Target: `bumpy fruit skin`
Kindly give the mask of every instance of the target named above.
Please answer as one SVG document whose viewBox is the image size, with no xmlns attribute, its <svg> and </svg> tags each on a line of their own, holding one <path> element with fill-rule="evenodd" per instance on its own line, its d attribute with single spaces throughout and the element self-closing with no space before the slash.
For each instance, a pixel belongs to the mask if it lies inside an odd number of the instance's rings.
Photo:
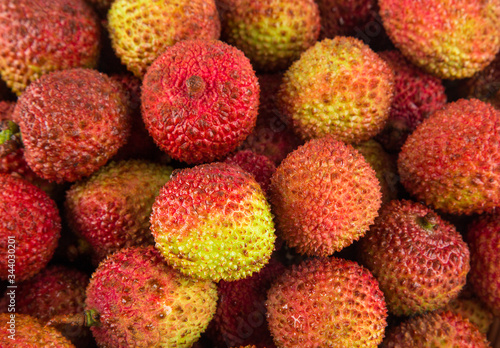
<svg viewBox="0 0 500 348">
<path fill-rule="evenodd" d="M 240 50 L 216 40 L 185 40 L 167 49 L 150 67 L 143 81 L 142 98 L 142 106 L 143 118 L 147 129 L 159 147 L 173 158 L 192 164 L 212 161 L 220 159 L 238 146 L 251 132 L 256 122 L 260 91 L 257 78 L 249 61 Z"/>
<path fill-rule="evenodd" d="M 487 348 L 491 347 L 485 335 L 481 333 L 477 327 L 459 315 L 448 311 L 434 311 L 410 318 L 391 330 L 388 330 L 386 337 L 380 347 L 383 348 L 447 348 L 451 347 L 470 348 Z"/>
<path fill-rule="evenodd" d="M 406 60 L 399 51 L 393 50 L 380 52 L 379 54 L 390 66 L 393 69 L 395 78 L 394 91 L 394 97 L 391 106 L 390 115 L 384 128 L 377 136 L 377 140 L 389 151 L 393 153 L 399 152 L 402 146 L 408 137 L 422 121 L 435 111 L 440 109 L 445 106 L 447 99 L 444 87 L 440 79 L 423 71 Z"/>
<path fill-rule="evenodd" d="M 15 274 L 15 282 L 26 280 L 44 268 L 52 257 L 60 237 L 61 221 L 58 209 L 54 201 L 48 197 L 46 193 L 34 185 L 23 179 L 7 174 L 0 174 L 0 235 L 4 236 L 0 242 L 0 280 L 14 279 L 11 275 Z M 15 263 L 9 262 L 13 258 L 8 256 L 14 253 L 15 257 Z"/>
<path fill-rule="evenodd" d="M 116 54 L 132 73 L 141 79 L 153 61 L 159 57 L 167 48 L 180 41 L 195 39 L 207 40 L 220 38 L 220 21 L 214 0 L 161 0 L 157 1 L 147 0 L 114 0 L 108 13 L 108 22 L 109 32 L 113 48 Z"/>
<path fill-rule="evenodd" d="M 16 293 L 16 312 L 30 315 L 44 321 L 50 320 L 54 315 L 75 314 L 79 313 L 84 310 L 85 290 L 89 281 L 89 277 L 81 271 L 63 266 L 55 265 L 57 266 L 49 266 L 45 268 L 32 278 L 22 283 Z"/>
<path fill-rule="evenodd" d="M 464 80 L 460 85 L 459 91 L 464 98 L 475 98 L 486 101 L 492 98 L 500 89 L 500 51 L 491 63 L 483 69 L 475 74 L 469 79 Z"/>
<path fill-rule="evenodd" d="M 365 234 L 377 215 L 381 204 L 381 196 L 380 185 L 374 171 L 359 152 L 352 147 L 330 137 L 326 137 L 319 139 L 311 140 L 288 155 L 278 167 L 271 180 L 271 202 L 279 234 L 290 247 L 295 247 L 300 254 L 326 256 L 342 249 Z"/>
<path fill-rule="evenodd" d="M 222 20 L 222 40 L 242 50 L 252 63 L 257 71 L 279 71 L 288 68 L 291 63 L 299 58 L 300 54 L 314 44 L 318 40 L 320 29 L 320 17 L 317 4 L 312 0 L 219 0 L 217 3 Z"/>
<path fill-rule="evenodd" d="M 224 161 L 226 163 L 236 165 L 240 167 L 253 175 L 255 179 L 259 184 L 265 193 L 268 195 L 270 188 L 271 177 L 276 170 L 275 164 L 266 156 L 257 154 L 250 150 L 241 150 L 227 157 Z"/>
<path fill-rule="evenodd" d="M 76 181 L 95 172 L 109 160 L 125 142 L 130 132 L 130 118 L 127 107 L 123 100 L 121 87 L 107 76 L 91 69 L 72 69 L 46 74 L 30 85 L 17 102 L 13 117 L 18 120 L 25 149 L 25 157 L 28 164 L 36 174 L 45 179 L 58 183 Z"/>
<path fill-rule="evenodd" d="M 383 295 L 379 288 L 378 283 L 369 271 L 355 262 L 332 257 L 330 258 L 315 258 L 306 260 L 298 265 L 294 265 L 275 281 L 268 292 L 268 298 L 266 303 L 269 327 L 277 347 L 370 347 L 375 348 L 382 341 L 386 325 L 387 311 Z"/>
<path fill-rule="evenodd" d="M 378 133 L 383 127 L 388 116 L 393 94 L 393 73 L 389 66 L 380 57 L 361 41 L 355 38 L 338 36 L 333 39 L 325 39 L 317 43 L 302 54 L 299 60 L 295 61 L 285 74 L 278 95 L 279 103 L 282 113 L 291 119 L 295 131 L 304 139 L 318 138 L 329 134 L 347 143 L 354 143 L 367 140 Z"/>
<path fill-rule="evenodd" d="M 500 212 L 496 211 L 490 215 L 484 215 L 477 218 L 469 228 L 467 238 L 471 252 L 471 261 L 470 282 L 476 294 L 496 315 L 500 315 Z"/>
<path fill-rule="evenodd" d="M 135 347 L 191 347 L 208 325 L 216 310 L 217 292 L 215 284 L 209 281 L 198 280 L 185 276 L 168 266 L 158 251 L 151 247 L 134 247 L 123 249 L 113 254 L 101 263 L 93 275 L 87 288 L 86 309 L 96 311 L 99 315 L 100 326 L 90 328 L 99 346 L 114 347 L 129 347 L 133 343 Z"/>
<path fill-rule="evenodd" d="M 285 267 L 278 261 L 274 258 L 271 258 L 269 263 L 261 270 L 250 277 L 236 281 L 229 282 L 221 281 L 217 284 L 219 299 L 216 312 L 207 332 L 212 340 L 217 343 L 217 347 L 225 347 L 254 344 L 258 348 L 271 348 L 275 347 L 272 337 L 267 326 L 265 302 L 267 298 L 267 293 L 272 283 L 278 277 L 285 271 Z"/>
<path fill-rule="evenodd" d="M 67 191 L 65 203 L 67 220 L 73 231 L 87 240 L 93 249 L 98 261 L 113 252 L 125 247 L 154 244 L 154 239 L 150 231 L 149 219 L 153 203 L 161 188 L 170 178 L 172 167 L 140 160 L 127 160 L 129 161 L 111 162 L 87 179 L 77 182 Z"/>
<path fill-rule="evenodd" d="M 496 0 L 488 1 L 462 0 L 428 0 L 422 1 L 402 0 L 381 0 L 379 3 L 382 22 L 389 36 L 397 48 L 411 61 L 428 72 L 441 78 L 452 79 L 460 79 L 468 77 L 481 70 L 491 62 L 500 48 L 500 1 Z"/>
<path fill-rule="evenodd" d="M 0 74 L 7 85 L 19 96 L 31 82 L 36 80 L 44 74 L 54 71 L 81 67 L 86 68 L 94 68 L 97 63 L 100 47 L 100 28 L 97 17 L 89 5 L 83 0 L 57 0 L 46 2 L 41 2 L 37 0 L 8 0 L 0 2 Z"/>
<path fill-rule="evenodd" d="M 236 280 L 244 278 L 259 270 L 267 264 L 274 248 L 275 234 L 270 208 L 259 185 L 251 175 L 237 166 L 216 162 L 178 171 L 173 177 L 161 190 L 154 203 L 151 218 L 151 230 L 155 238 L 156 245 L 169 264 L 183 273 L 194 277 L 216 281 L 223 280 Z"/>
<path fill-rule="evenodd" d="M 282 82 L 282 74 L 266 74 L 262 75 L 257 75 L 260 87 L 260 101 L 257 119 L 255 127 L 252 132 L 244 141 L 239 149 L 248 149 L 268 157 L 277 165 L 286 157 L 286 155 L 304 143 L 299 137 L 294 134 L 291 123 L 280 111 L 278 106 L 277 95 L 280 86 Z"/>
<path fill-rule="evenodd" d="M 421 124 L 408 138 L 402 148 L 398 158 L 398 170 L 401 182 L 408 192 L 417 199 L 434 208 L 451 214 L 467 214 L 487 212 L 500 205 L 500 173 L 497 168 L 500 161 L 500 111 L 488 104 L 475 99 L 467 100 L 463 99 L 447 104 L 444 108 L 435 112 Z"/>
<path fill-rule="evenodd" d="M 483 334 L 487 334 L 491 325 L 494 321 L 494 317 L 491 311 L 489 305 L 488 307 L 481 301 L 476 297 L 463 297 L 461 296 L 451 301 L 442 309 L 444 310 L 448 310 L 454 313 L 458 314 L 467 319 L 472 323 L 476 325 Z"/>
<path fill-rule="evenodd" d="M 354 145 L 352 146 L 361 153 L 365 159 L 375 171 L 377 179 L 379 180 L 382 196 L 382 202 L 383 204 L 397 198 L 398 194 L 398 188 L 397 186 L 399 179 L 398 180 L 396 157 L 389 154 L 385 151 L 381 144 L 371 138 L 370 140 Z"/>
<path fill-rule="evenodd" d="M 396 315 L 411 315 L 437 309 L 446 305 L 451 299 L 456 298 L 466 282 L 467 274 L 470 268 L 470 254 L 467 245 L 453 225 L 441 219 L 434 211 L 419 203 L 404 200 L 400 201 L 395 200 L 383 206 L 371 229 L 359 243 L 359 253 L 361 262 L 370 270 L 380 283 L 380 288 L 384 293 L 389 311 Z"/>
<path fill-rule="evenodd" d="M 45 326 L 35 318 L 25 314 L 4 313 L 0 313 L 0 320 L 3 324 L 0 327 L 0 346 L 5 347 L 39 348 L 75 348 L 75 346 L 58 331 L 54 328 Z M 10 327 L 9 321 L 11 321 L 12 319 L 11 315 L 16 316 L 13 320 L 15 323 L 14 326 L 15 334 L 13 335 L 14 339 L 9 338 L 13 334 L 9 331 Z"/>
</svg>

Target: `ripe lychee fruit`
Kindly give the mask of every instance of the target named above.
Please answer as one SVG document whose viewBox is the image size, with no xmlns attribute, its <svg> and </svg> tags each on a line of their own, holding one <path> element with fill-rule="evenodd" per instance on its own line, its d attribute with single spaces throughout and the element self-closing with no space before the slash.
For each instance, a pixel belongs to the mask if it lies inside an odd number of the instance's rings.
<svg viewBox="0 0 500 348">
<path fill-rule="evenodd" d="M 25 148 L 25 157 L 28 164 L 37 175 L 50 181 L 61 183 L 65 181 L 74 182 L 93 173 L 106 163 L 126 141 L 130 130 L 130 120 L 126 104 L 124 104 L 121 87 L 106 75 L 90 69 L 71 69 L 47 74 L 31 84 L 17 102 L 13 117 L 18 120 Z"/>
<path fill-rule="evenodd" d="M 183 273 L 194 277 L 216 281 L 223 280 L 236 280 L 244 278 L 259 270 L 268 263 L 275 242 L 274 226 L 269 205 L 262 190 L 251 174 L 234 165 L 216 162 L 174 172 L 173 177 L 161 190 L 154 203 L 151 218 L 151 230 L 155 238 L 156 245 L 169 264 Z"/>
<path fill-rule="evenodd" d="M 388 330 L 386 337 L 380 346 L 382 348 L 446 348 L 450 347 L 471 348 L 488 348 L 490 347 L 485 334 L 481 333 L 477 327 L 466 319 L 459 315 L 448 311 L 433 311 L 409 318 L 391 330 Z"/>
<path fill-rule="evenodd" d="M 0 74 L 10 88 L 17 94 L 21 94 L 31 82 L 52 71 L 76 68 L 92 68 L 96 66 L 100 49 L 100 26 L 96 15 L 90 6 L 83 0 L 52 0 L 48 2 L 42 2 L 37 0 L 0 1 Z"/>
<path fill-rule="evenodd" d="M 387 311 L 383 295 L 379 288 L 377 280 L 373 277 L 369 271 L 355 262 L 333 257 L 329 258 L 315 258 L 306 260 L 299 264 L 293 266 L 273 282 L 268 293 L 268 298 L 266 302 L 269 328 L 277 347 L 377 347 L 383 338 L 386 325 Z"/>
<path fill-rule="evenodd" d="M 497 167 L 500 162 L 500 111 L 489 104 L 475 99 L 461 99 L 446 105 L 443 109 L 435 112 L 425 119 L 407 139 L 398 156 L 398 170 L 401 182 L 408 192 L 418 200 L 438 210 L 453 214 L 467 214 L 487 212 L 500 205 L 500 172 Z"/>
<path fill-rule="evenodd" d="M 471 269 L 469 279 L 471 285 L 477 295 L 496 315 L 500 315 L 500 215 L 498 210 L 491 214 L 479 216 L 468 229 L 467 238 L 470 247 L 471 255 Z"/>
<path fill-rule="evenodd" d="M 276 216 L 277 230 L 288 246 L 296 248 L 299 253 L 320 256 L 326 256 L 342 249 L 365 234 L 377 215 L 381 204 L 381 196 L 380 185 L 375 172 L 360 153 L 351 146 L 329 136 L 309 141 L 288 155 L 278 167 L 271 180 L 271 203 Z"/>
<path fill-rule="evenodd" d="M 469 249 L 459 233 L 454 226 L 440 218 L 434 211 L 419 203 L 405 200 L 394 200 L 382 207 L 379 215 L 365 236 L 359 243 L 359 253 L 361 262 L 370 270 L 380 283 L 380 287 L 384 294 L 389 311 L 396 315 L 412 315 L 437 309 L 444 306 L 451 300 L 457 297 L 466 282 L 467 274 L 470 268 L 469 262 L 470 256 Z"/>
<path fill-rule="evenodd" d="M 135 247 L 123 249 L 113 254 L 100 264 L 93 274 L 87 289 L 86 310 L 97 313 L 98 325 L 90 328 L 99 346 L 116 347 L 129 347 L 131 343 L 139 347 L 163 346 L 168 347 L 191 347 L 208 325 L 216 310 L 217 292 L 215 284 L 209 281 L 199 280 L 184 276 L 167 265 L 158 251 L 151 247 Z"/>
<path fill-rule="evenodd" d="M 9 280 L 11 284 L 28 279 L 45 267 L 53 255 L 60 236 L 61 220 L 56 204 L 44 191 L 27 181 L 9 174 L 0 174 L 0 235 L 4 236 L 0 242 L 0 279 Z"/>
<path fill-rule="evenodd" d="M 257 71 L 274 72 L 287 69 L 292 62 L 299 58 L 301 53 L 314 44 L 318 40 L 320 29 L 320 17 L 317 4 L 312 0 L 218 0 L 217 3 L 222 21 L 222 32 L 221 39 L 243 51 L 250 60 Z"/>
<path fill-rule="evenodd" d="M 4 313 L 0 313 L 0 322 L 3 322 L 0 326 L 0 346 L 5 347 L 15 347 L 38 348 L 52 347 L 57 348 L 74 348 L 76 347 L 57 330 L 51 327 L 46 327 L 37 319 L 26 314 Z"/>
<path fill-rule="evenodd" d="M 404 0 L 381 0 L 379 3 L 382 22 L 389 36 L 397 48 L 412 62 L 426 71 L 440 78 L 453 79 L 462 79 L 470 76 L 486 67 L 494 58 L 500 47 L 500 4 L 499 0 L 489 1 L 461 0 L 426 0 L 422 1 Z"/>
<path fill-rule="evenodd" d="M 149 218 L 152 210 L 153 203 L 161 188 L 170 178 L 172 168 L 164 165 L 140 160 L 130 160 L 126 161 L 111 162 L 89 177 L 74 184 L 67 190 L 65 203 L 67 219 L 71 227 L 76 234 L 85 238 L 93 249 L 97 260 L 101 260 L 107 255 L 124 247 L 154 244 L 154 240 L 150 230 Z"/>
<path fill-rule="evenodd" d="M 218 39 L 220 35 L 220 21 L 214 0 L 161 0 L 157 1 L 147 0 L 115 0 L 111 5 L 107 15 L 109 32 L 113 48 L 116 54 L 132 73 L 142 79 L 148 67 L 169 47 L 180 41 L 196 39 L 205 40 Z"/>
<path fill-rule="evenodd" d="M 399 51 L 394 50 L 380 52 L 379 54 L 390 66 L 393 69 L 395 78 L 394 91 L 394 96 L 390 111 L 390 115 L 384 128 L 376 137 L 379 142 L 383 145 L 385 149 L 393 153 L 399 152 L 406 139 L 425 118 L 435 111 L 440 109 L 445 106 L 447 99 L 444 87 L 440 79 L 423 71 L 406 60 Z"/>
<path fill-rule="evenodd" d="M 388 117 L 393 94 L 393 73 L 388 64 L 360 40 L 350 37 L 337 36 L 333 39 L 325 39 L 317 43 L 302 54 L 299 60 L 295 61 L 285 74 L 278 96 L 280 107 L 284 115 L 291 119 L 295 131 L 305 140 L 329 135 L 348 143 L 355 143 L 367 140 L 377 134 L 383 127 Z"/>
<path fill-rule="evenodd" d="M 152 64 L 144 78 L 142 90 L 142 108 L 143 118 L 147 129 L 159 147 L 173 158 L 190 164 L 208 162 L 220 159 L 238 146 L 250 133 L 255 125 L 259 101 L 259 87 L 257 78 L 249 61 L 241 51 L 220 41 L 214 40 L 187 40 L 178 43 L 168 49 Z"/>
</svg>

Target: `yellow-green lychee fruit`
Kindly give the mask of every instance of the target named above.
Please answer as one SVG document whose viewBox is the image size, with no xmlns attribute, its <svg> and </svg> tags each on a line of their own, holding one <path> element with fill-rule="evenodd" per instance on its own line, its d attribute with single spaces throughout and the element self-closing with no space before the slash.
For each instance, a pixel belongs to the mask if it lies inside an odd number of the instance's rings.
<svg viewBox="0 0 500 348">
<path fill-rule="evenodd" d="M 467 0 L 379 0 L 379 7 L 383 25 L 392 41 L 407 59 L 428 72 L 438 77 L 448 79 L 462 79 L 473 75 L 487 66 L 494 58 L 500 47 L 500 0 L 487 1 Z"/>
<path fill-rule="evenodd" d="M 295 61 L 285 74 L 278 95 L 278 103 L 283 114 L 292 120 L 292 124 L 296 132 L 305 140 L 330 135 L 347 143 L 357 143 L 369 139 L 382 130 L 388 117 L 393 95 L 394 74 L 388 64 L 359 39 L 339 36 L 332 39 L 325 39 L 317 43 L 302 54 L 299 60 Z"/>
<path fill-rule="evenodd" d="M 230 281 L 245 278 L 258 271 L 267 264 L 274 247 L 275 238 L 273 221 L 269 205 L 261 188 L 252 175 L 235 165 L 215 162 L 173 172 L 173 177 L 161 190 L 154 203 L 151 218 L 151 228 L 157 247 L 170 265 L 187 275 L 215 281 L 224 280 Z"/>
<path fill-rule="evenodd" d="M 150 64 L 168 47 L 179 41 L 190 39 L 218 39 L 220 35 L 220 21 L 214 0 L 115 0 L 108 11 L 108 27 L 113 49 L 124 65 L 139 78 L 143 77 Z"/>
<path fill-rule="evenodd" d="M 312 0 L 219 0 L 217 3 L 222 21 L 222 40 L 241 49 L 251 61 L 257 71 L 278 71 L 288 68 L 291 63 L 299 58 L 300 54 L 314 44 L 318 40 L 320 29 L 320 17 L 317 4 Z"/>
</svg>

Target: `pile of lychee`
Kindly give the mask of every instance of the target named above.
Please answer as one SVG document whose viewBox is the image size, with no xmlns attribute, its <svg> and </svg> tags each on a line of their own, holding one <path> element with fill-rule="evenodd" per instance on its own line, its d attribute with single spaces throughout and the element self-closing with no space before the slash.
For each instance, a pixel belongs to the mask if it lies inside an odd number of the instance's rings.
<svg viewBox="0 0 500 348">
<path fill-rule="evenodd" d="M 209 348 L 338 347 L 500 347 L 500 0 L 52 0 L 0 0 L 0 347 L 202 347 Z"/>
</svg>

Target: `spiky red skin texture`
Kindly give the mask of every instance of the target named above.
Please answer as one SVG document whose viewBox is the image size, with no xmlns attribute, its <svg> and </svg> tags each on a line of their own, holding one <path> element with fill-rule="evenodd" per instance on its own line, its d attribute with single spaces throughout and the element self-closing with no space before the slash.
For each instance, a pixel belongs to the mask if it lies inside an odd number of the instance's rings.
<svg viewBox="0 0 500 348">
<path fill-rule="evenodd" d="M 82 312 L 84 308 L 85 294 L 85 290 L 89 281 L 88 275 L 78 270 L 62 266 L 57 265 L 46 267 L 33 277 L 20 284 L 16 292 L 16 313 L 28 314 L 41 320 L 47 321 L 56 315 L 75 314 Z"/>
<path fill-rule="evenodd" d="M 116 74 L 109 77 L 123 85 L 125 101 L 129 106 L 131 121 L 131 132 L 125 144 L 121 147 L 113 158 L 113 160 L 142 159 L 153 160 L 164 154 L 156 145 L 146 129 L 141 114 L 141 89 L 142 81 L 138 78 L 131 74 Z"/>
<path fill-rule="evenodd" d="M 398 153 L 406 139 L 424 119 L 428 117 L 431 113 L 444 107 L 447 101 L 445 89 L 440 79 L 425 72 L 406 60 L 398 50 L 380 52 L 379 55 L 390 65 L 394 72 L 394 96 L 388 120 L 384 128 L 376 137 L 379 142 L 389 151 L 393 153 Z"/>
<path fill-rule="evenodd" d="M 65 208 L 68 224 L 76 234 L 84 237 L 90 244 L 97 260 L 101 260 L 107 255 L 125 247 L 145 245 L 151 245 L 155 242 L 150 230 L 149 220 L 153 203 L 161 188 L 170 178 L 173 169 L 167 166 L 141 160 L 126 160 L 117 162 L 111 162 L 89 177 L 74 184 L 66 192 Z"/>
<path fill-rule="evenodd" d="M 278 103 L 283 114 L 291 120 L 295 132 L 305 140 L 331 135 L 347 143 L 356 143 L 367 140 L 382 130 L 388 117 L 393 95 L 393 73 L 388 64 L 360 40 L 350 37 L 337 36 L 333 39 L 325 39 L 318 42 L 302 54 L 285 73 L 278 95 Z"/>
<path fill-rule="evenodd" d="M 270 207 L 261 188 L 252 175 L 237 166 L 218 162 L 180 170 L 161 190 L 153 205 L 153 211 L 151 215 L 151 230 L 155 238 L 156 245 L 169 264 L 183 273 L 196 277 L 215 281 L 224 280 L 230 281 L 245 278 L 258 271 L 267 264 L 274 248 L 275 234 Z"/>
<path fill-rule="evenodd" d="M 410 61 L 432 74 L 441 78 L 452 79 L 459 79 L 470 77 L 488 65 L 494 58 L 500 47 L 500 1 L 448 0 L 444 1 L 440 0 L 411 1 L 381 0 L 379 4 L 383 25 L 394 44 Z"/>
<path fill-rule="evenodd" d="M 92 68 L 96 66 L 100 48 L 100 28 L 97 17 L 91 7 L 83 0 L 58 0 L 41 3 L 37 0 L 7 0 L 0 3 L 0 74 L 7 84 L 19 96 L 31 82 L 52 71 L 69 69 L 81 67 L 86 68 Z"/>
<path fill-rule="evenodd" d="M 500 315 L 500 215 L 498 210 L 489 215 L 483 215 L 477 218 L 468 229 L 467 238 L 471 253 L 471 270 L 469 276 L 469 280 L 472 287 L 477 295 L 496 315 Z"/>
<path fill-rule="evenodd" d="M 255 179 L 259 184 L 266 194 L 269 194 L 269 188 L 272 174 L 276 171 L 276 166 L 273 161 L 266 156 L 257 154 L 250 150 L 241 150 L 227 157 L 223 162 L 235 165 L 240 167 L 253 175 Z"/>
<path fill-rule="evenodd" d="M 448 311 L 434 311 L 410 318 L 390 330 L 386 333 L 386 337 L 380 346 L 382 348 L 446 348 L 450 347 L 471 348 L 487 348 L 491 347 L 487 340 L 486 335 L 481 333 L 477 327 L 466 319 L 459 315 Z"/>
<path fill-rule="evenodd" d="M 132 344 L 137 347 L 169 346 L 190 347 L 207 327 L 216 310 L 217 292 L 215 284 L 209 281 L 198 280 L 184 276 L 167 265 L 161 255 L 153 246 L 148 247 L 134 247 L 123 249 L 113 254 L 100 264 L 93 274 L 86 292 L 86 309 L 98 311 L 101 325 L 90 328 L 99 346 L 112 347 L 128 347 Z"/>
<path fill-rule="evenodd" d="M 249 61 L 240 50 L 216 40 L 187 40 L 178 43 L 166 50 L 151 66 L 144 77 L 142 89 L 142 113 L 146 127 L 158 146 L 173 158 L 190 164 L 214 161 L 220 159 L 238 146 L 251 132 L 256 122 L 260 91 L 257 78 Z"/>
<path fill-rule="evenodd" d="M 483 334 L 487 334 L 491 325 L 494 320 L 494 316 L 489 307 L 484 304 L 479 298 L 475 297 L 467 297 L 459 296 L 458 298 L 451 301 L 442 309 L 444 310 L 448 310 L 454 313 L 458 314 L 467 319 L 472 323 L 476 325 Z"/>
<path fill-rule="evenodd" d="M 178 42 L 195 39 L 206 40 L 215 40 L 220 38 L 220 21 L 216 6 L 215 0 L 162 0 L 158 1 L 144 0 L 114 0 L 107 14 L 109 33 L 111 40 L 112 46 L 116 54 L 132 73 L 142 79 L 148 68 L 165 50 Z"/>
<path fill-rule="evenodd" d="M 379 180 L 382 196 L 382 202 L 383 204 L 397 198 L 398 194 L 398 189 L 397 184 L 399 180 L 397 172 L 396 156 L 391 155 L 384 151 L 383 146 L 373 139 L 369 140 L 352 146 L 361 153 L 365 159 L 375 171 L 377 179 Z"/>
<path fill-rule="evenodd" d="M 271 180 L 271 202 L 280 237 L 284 239 L 288 246 L 293 247 L 301 254 L 320 256 L 326 256 L 339 251 L 364 235 L 376 216 L 381 204 L 381 196 L 380 185 L 375 172 L 360 153 L 351 146 L 336 140 L 331 136 L 309 141 L 288 155 L 278 167 Z"/>
<path fill-rule="evenodd" d="M 266 304 L 268 325 L 277 347 L 376 347 L 382 341 L 386 325 L 387 311 L 383 295 L 376 280 L 369 271 L 355 262 L 333 257 L 307 259 L 298 265 L 294 265 L 272 283 Z"/>
<path fill-rule="evenodd" d="M 286 155 L 304 143 L 299 137 L 294 134 L 291 123 L 287 118 L 283 116 L 279 110 L 277 102 L 277 94 L 282 81 L 282 74 L 263 74 L 257 75 L 260 87 L 260 101 L 257 119 L 255 127 L 252 132 L 244 141 L 239 149 L 248 149 L 268 157 L 277 165 L 286 157 Z"/>
<path fill-rule="evenodd" d="M 0 121 L 5 120 L 12 120 L 12 114 L 14 110 L 16 102 L 4 101 L 0 101 Z"/>
<path fill-rule="evenodd" d="M 0 326 L 0 346 L 5 347 L 39 348 L 75 348 L 75 346 L 58 331 L 50 326 L 45 326 L 37 319 L 26 314 L 4 313 L 0 313 L 0 321 L 5 324 Z M 13 334 L 8 330 L 11 329 L 10 324 L 6 324 L 13 319 L 10 315 L 14 315 L 14 331 L 15 329 L 14 340 L 8 337 Z"/>
<path fill-rule="evenodd" d="M 287 69 L 292 62 L 299 58 L 301 53 L 310 47 L 317 41 L 320 31 L 320 16 L 317 4 L 312 0 L 290 0 L 286 1 L 278 0 L 218 0 L 217 3 L 222 22 L 222 28 L 221 39 L 230 44 L 242 50 L 251 61 L 257 71 L 275 72 Z"/>
<path fill-rule="evenodd" d="M 219 347 L 228 347 L 240 345 L 247 345 L 254 344 L 256 348 L 270 348 L 275 347 L 272 337 L 267 326 L 265 302 L 267 298 L 267 292 L 274 280 L 284 272 L 285 268 L 282 263 L 271 257 L 270 262 L 260 271 L 250 277 L 233 282 L 221 281 L 217 284 L 219 299 L 216 313 L 211 323 L 207 332 Z"/>
<path fill-rule="evenodd" d="M 18 100 L 14 113 L 19 122 L 25 149 L 25 158 L 28 164 L 36 174 L 45 179 L 56 183 L 73 182 L 90 175 L 106 163 L 126 141 L 130 131 L 130 116 L 123 100 L 121 87 L 106 75 L 90 69 L 71 69 L 47 74 L 31 84 Z"/>
<path fill-rule="evenodd" d="M 466 282 L 467 274 L 470 268 L 470 254 L 467 245 L 453 225 L 441 219 L 434 211 L 420 203 L 404 200 L 399 201 L 395 200 L 383 206 L 369 232 L 359 241 L 359 256 L 362 263 L 370 270 L 380 283 L 380 288 L 384 293 L 389 311 L 396 315 L 413 315 L 443 307 L 451 300 L 457 297 Z"/>
<path fill-rule="evenodd" d="M 473 213 L 481 213 L 490 211 L 500 205 L 500 173 L 497 168 L 500 161 L 500 111 L 488 104 L 475 99 L 468 100 L 460 99 L 435 112 L 425 119 L 407 139 L 398 156 L 398 170 L 401 182 L 408 192 L 418 200 L 433 208 L 447 213 L 469 215 Z"/>
<path fill-rule="evenodd" d="M 8 174 L 0 174 L 0 235 L 4 236 L 0 242 L 0 280 L 14 279 L 16 283 L 28 279 L 43 269 L 52 257 L 60 237 L 61 223 L 59 212 L 55 203 L 44 191 L 25 180 Z"/>
<path fill-rule="evenodd" d="M 375 21 L 375 15 L 377 12 L 377 2 L 374 0 L 357 0 L 353 1 L 341 0 L 317 0 L 318 5 L 321 17 L 321 38 L 333 38 L 336 36 L 355 36 L 365 25 L 371 21 Z"/>
</svg>

